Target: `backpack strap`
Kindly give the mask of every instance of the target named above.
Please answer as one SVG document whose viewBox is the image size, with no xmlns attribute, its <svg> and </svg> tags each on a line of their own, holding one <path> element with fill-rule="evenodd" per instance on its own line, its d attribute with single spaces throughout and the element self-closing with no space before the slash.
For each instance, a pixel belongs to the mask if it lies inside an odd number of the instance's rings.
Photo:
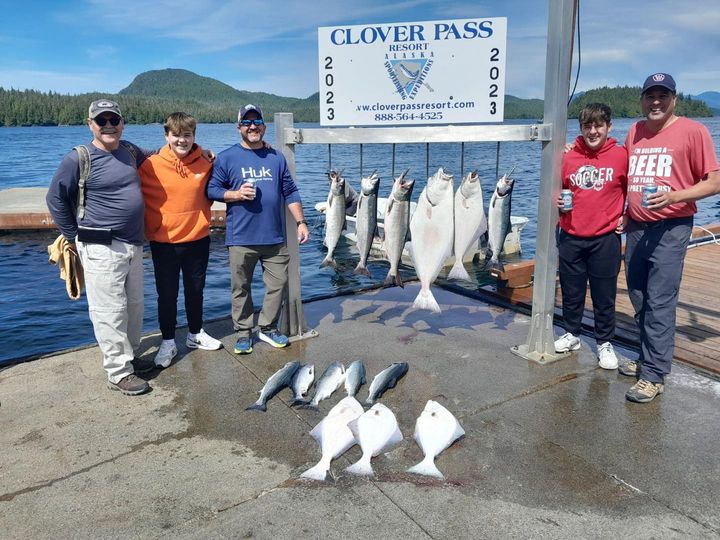
<svg viewBox="0 0 720 540">
<path fill-rule="evenodd" d="M 79 172 L 77 209 L 77 218 L 80 219 L 84 218 L 85 212 L 85 185 L 90 173 L 91 165 L 90 152 L 86 145 L 80 145 L 73 148 L 77 151 L 79 159 Z"/>
</svg>

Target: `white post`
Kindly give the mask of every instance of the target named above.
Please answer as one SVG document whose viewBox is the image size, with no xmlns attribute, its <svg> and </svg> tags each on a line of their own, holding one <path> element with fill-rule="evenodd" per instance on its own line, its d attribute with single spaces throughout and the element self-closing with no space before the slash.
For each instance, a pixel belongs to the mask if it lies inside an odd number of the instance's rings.
<svg viewBox="0 0 720 540">
<path fill-rule="evenodd" d="M 317 336 L 319 334 L 314 330 L 308 330 L 304 315 L 301 294 L 299 245 L 297 238 L 297 228 L 295 220 L 291 213 L 286 208 L 286 228 L 287 246 L 289 254 L 288 283 L 279 325 L 280 332 L 288 336 L 291 341 Z M 293 129 L 294 122 L 292 113 L 276 113 L 274 117 L 275 137 L 276 148 L 283 154 L 287 162 L 288 168 L 293 178 L 297 183 L 295 157 L 295 147 L 294 143 L 285 139 L 286 128 Z"/>
<path fill-rule="evenodd" d="M 534 283 L 531 325 L 526 344 L 511 348 L 514 353 L 542 364 L 556 360 L 565 355 L 555 354 L 553 323 L 556 296 L 557 250 L 555 235 L 558 216 L 554 201 L 560 189 L 562 150 L 566 141 L 567 107 L 571 69 L 576 0 L 549 0 L 544 109 L 544 123 L 552 124 L 552 140 L 542 143 L 540 184 L 539 191 Z"/>
</svg>

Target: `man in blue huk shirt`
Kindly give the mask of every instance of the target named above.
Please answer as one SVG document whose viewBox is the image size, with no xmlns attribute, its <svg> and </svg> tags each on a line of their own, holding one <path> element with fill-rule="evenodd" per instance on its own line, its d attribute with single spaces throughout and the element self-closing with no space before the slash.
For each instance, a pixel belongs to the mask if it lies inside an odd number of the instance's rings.
<svg viewBox="0 0 720 540">
<path fill-rule="evenodd" d="M 257 338 L 279 349 L 288 345 L 288 338 L 278 332 L 277 326 L 288 276 L 289 255 L 286 244 L 285 227 L 285 208 L 286 204 L 297 224 L 298 241 L 302 244 L 309 240 L 309 230 L 304 217 L 299 191 L 291 176 L 283 155 L 265 145 L 263 139 L 266 129 L 261 109 L 249 103 L 240 109 L 238 116 L 238 128 L 241 138 L 240 142 L 218 154 L 208 186 L 208 197 L 213 200 L 224 201 L 227 206 L 226 229 L 226 243 L 228 247 L 231 276 L 233 326 L 239 337 L 233 351 L 238 354 L 248 354 L 252 352 L 254 320 L 254 309 L 251 293 L 252 276 L 257 262 L 261 261 L 265 291 L 262 308 L 258 320 Z"/>
</svg>

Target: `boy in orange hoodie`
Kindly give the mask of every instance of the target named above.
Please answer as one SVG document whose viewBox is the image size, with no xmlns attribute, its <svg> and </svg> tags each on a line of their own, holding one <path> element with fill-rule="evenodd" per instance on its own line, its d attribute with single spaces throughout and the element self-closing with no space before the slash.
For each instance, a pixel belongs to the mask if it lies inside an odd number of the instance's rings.
<svg viewBox="0 0 720 540">
<path fill-rule="evenodd" d="M 145 206 L 145 235 L 150 242 L 158 299 L 158 317 L 163 340 L 155 357 L 155 364 L 162 368 L 168 367 L 177 353 L 175 338 L 179 277 L 182 270 L 186 312 L 189 330 L 186 340 L 186 347 L 217 351 L 223 344 L 203 331 L 203 295 L 210 248 L 209 228 L 211 203 L 205 193 L 212 166 L 202 155 L 202 148 L 195 144 L 196 119 L 187 114 L 178 111 L 168 117 L 164 126 L 167 144 L 158 153 L 145 160 L 139 170 Z"/>
</svg>

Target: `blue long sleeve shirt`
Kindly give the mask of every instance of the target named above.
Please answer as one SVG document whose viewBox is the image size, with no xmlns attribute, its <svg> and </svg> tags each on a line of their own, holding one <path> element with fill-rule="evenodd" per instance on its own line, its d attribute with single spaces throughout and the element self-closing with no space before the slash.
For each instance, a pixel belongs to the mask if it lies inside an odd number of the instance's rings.
<svg viewBox="0 0 720 540">
<path fill-rule="evenodd" d="M 299 191 L 289 172 L 284 156 L 274 149 L 251 150 L 237 144 L 219 153 L 213 167 L 213 172 L 207 188 L 208 197 L 213 200 L 224 201 L 225 192 L 239 190 L 241 185 L 250 180 L 255 181 L 256 197 L 251 201 L 238 201 L 225 203 L 227 207 L 226 228 L 226 245 L 230 246 L 273 245 L 285 243 L 285 206 L 295 202 L 301 203 Z"/>
</svg>

